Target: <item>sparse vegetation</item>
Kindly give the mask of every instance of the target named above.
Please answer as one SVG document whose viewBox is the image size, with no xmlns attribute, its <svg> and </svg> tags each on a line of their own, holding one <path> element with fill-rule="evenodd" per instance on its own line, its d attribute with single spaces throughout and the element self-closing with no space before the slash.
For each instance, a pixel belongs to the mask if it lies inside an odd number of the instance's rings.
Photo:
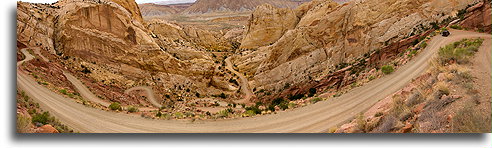
<svg viewBox="0 0 492 148">
<path fill-rule="evenodd" d="M 69 92 L 65 89 L 60 89 L 59 92 L 65 95 L 69 94 L 67 93 Z"/>
<path fill-rule="evenodd" d="M 470 57 L 476 52 L 477 52 L 483 41 L 483 39 L 464 39 L 462 40 L 448 45 L 444 47 L 439 49 L 438 53 L 439 57 L 438 59 L 441 64 L 443 65 L 452 62 L 456 62 L 460 64 L 462 63 L 466 63 L 468 62 Z"/>
<path fill-rule="evenodd" d="M 490 121 L 490 114 L 486 115 L 482 113 L 475 109 L 474 104 L 470 102 L 470 103 L 466 104 L 462 109 L 458 111 L 453 119 L 452 123 L 453 127 L 453 132 L 464 133 L 488 133 L 492 132 L 491 130 Z"/>
<path fill-rule="evenodd" d="M 48 123 L 51 120 L 49 112 L 42 112 L 44 113 L 36 114 L 32 117 L 32 123 L 40 123 L 44 125 Z"/>
<path fill-rule="evenodd" d="M 127 108 L 128 112 L 132 113 L 137 112 L 138 112 L 138 108 L 134 106 L 128 106 L 128 110 Z"/>
<path fill-rule="evenodd" d="M 385 74 L 390 74 L 395 71 L 394 70 L 393 66 L 389 65 L 385 65 L 381 67 L 381 71 Z"/>
<path fill-rule="evenodd" d="M 460 26 L 458 25 L 457 25 L 451 25 L 450 28 L 460 30 L 464 29 Z"/>
<path fill-rule="evenodd" d="M 121 110 L 122 109 L 120 103 L 116 102 L 114 102 L 109 105 L 109 109 L 114 110 Z"/>
<path fill-rule="evenodd" d="M 312 104 L 314 104 L 318 102 L 324 100 L 321 98 L 313 98 L 311 101 Z"/>
</svg>

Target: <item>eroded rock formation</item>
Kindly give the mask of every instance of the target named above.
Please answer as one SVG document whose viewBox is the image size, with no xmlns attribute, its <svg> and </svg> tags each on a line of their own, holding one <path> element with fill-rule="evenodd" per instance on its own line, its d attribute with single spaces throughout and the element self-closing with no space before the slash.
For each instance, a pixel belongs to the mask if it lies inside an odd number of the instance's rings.
<svg viewBox="0 0 492 148">
<path fill-rule="evenodd" d="M 315 1 L 302 5 L 295 12 L 300 19 L 295 28 L 288 30 L 270 46 L 261 47 L 253 51 L 245 51 L 247 55 L 236 58 L 235 62 L 242 73 L 251 74 L 250 81 L 252 87 L 278 90 L 282 90 L 287 83 L 296 85 L 313 80 L 320 80 L 337 69 L 338 65 L 346 63 L 354 63 L 356 59 L 374 51 L 396 43 L 415 34 L 420 34 L 432 27 L 431 23 L 440 23 L 456 15 L 459 10 L 474 2 L 473 0 L 426 0 L 422 1 L 404 0 L 356 0 L 340 5 L 331 1 Z M 268 25 L 258 26 L 251 22 L 251 27 L 244 41 L 255 32 L 268 27 Z M 268 19 L 270 15 L 256 16 L 255 20 Z M 262 29 L 252 30 L 256 28 Z"/>
</svg>

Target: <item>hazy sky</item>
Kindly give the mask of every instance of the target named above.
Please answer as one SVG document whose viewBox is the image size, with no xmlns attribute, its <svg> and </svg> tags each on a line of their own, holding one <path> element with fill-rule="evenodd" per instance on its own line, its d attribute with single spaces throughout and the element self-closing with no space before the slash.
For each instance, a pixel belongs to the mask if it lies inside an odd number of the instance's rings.
<svg viewBox="0 0 492 148">
<path fill-rule="evenodd" d="M 59 0 L 19 0 L 25 2 L 40 3 L 52 3 L 57 1 Z M 167 1 L 181 1 L 179 0 L 134 0 L 138 3 L 148 3 L 152 2 Z"/>
</svg>

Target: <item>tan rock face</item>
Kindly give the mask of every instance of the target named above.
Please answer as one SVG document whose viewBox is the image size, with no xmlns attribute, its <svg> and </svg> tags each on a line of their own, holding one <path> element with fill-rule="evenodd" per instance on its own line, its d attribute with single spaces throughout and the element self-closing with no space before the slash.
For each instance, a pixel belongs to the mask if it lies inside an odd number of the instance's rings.
<svg viewBox="0 0 492 148">
<path fill-rule="evenodd" d="M 17 41 L 22 43 L 28 46 L 33 46 L 40 47 L 45 50 L 47 50 L 54 53 L 53 42 L 52 38 L 54 29 L 53 28 L 53 20 L 54 18 L 52 14 L 56 12 L 51 7 L 47 5 L 37 4 L 31 4 L 22 2 L 18 2 L 17 13 Z"/>
<path fill-rule="evenodd" d="M 467 9 L 468 14 L 461 23 L 460 25 L 466 28 L 474 29 L 482 31 L 491 33 L 492 31 L 492 19 L 491 2 L 490 0 L 486 0 L 483 2 L 481 2 Z"/>
<path fill-rule="evenodd" d="M 406 0 L 356 0 L 344 4 L 340 6 L 332 1 L 314 1 L 310 4 L 306 4 L 298 9 L 297 15 L 302 17 L 294 29 L 288 30 L 285 34 L 266 50 L 267 58 L 257 67 L 252 67 L 249 69 L 242 69 L 247 73 L 255 70 L 255 76 L 251 83 L 258 87 L 276 88 L 279 89 L 286 83 L 295 84 L 307 81 L 309 77 L 315 78 L 326 74 L 335 67 L 338 63 L 349 63 L 364 54 L 407 37 L 412 33 L 417 34 L 423 31 L 419 25 L 430 27 L 430 23 L 435 21 L 439 22 L 450 16 L 455 15 L 457 11 L 464 8 L 474 0 L 426 0 L 422 1 Z M 270 16 L 258 16 L 259 18 L 264 17 L 268 18 Z M 254 30 L 249 30 L 249 32 L 254 32 Z M 259 56 L 254 58 L 261 59 Z"/>
<path fill-rule="evenodd" d="M 142 17 L 141 12 L 137 4 L 134 0 L 110 0 L 118 4 L 123 7 L 129 12 L 130 12 L 132 17 L 141 23 L 143 23 L 143 21 Z"/>
<path fill-rule="evenodd" d="M 207 49 L 213 51 L 227 51 L 238 47 L 232 47 L 237 43 L 240 38 L 242 34 L 242 30 L 235 29 L 231 30 L 224 34 L 217 32 L 210 31 L 192 27 L 187 26 L 185 27 L 162 20 L 155 19 L 148 22 L 147 28 L 153 33 L 156 40 L 165 40 L 165 42 L 157 42 L 162 47 L 168 48 L 185 47 L 191 47 L 195 49 L 202 50 Z"/>
<path fill-rule="evenodd" d="M 279 39 L 287 30 L 293 29 L 296 25 L 299 19 L 296 15 L 293 10 L 285 8 L 276 8 L 273 6 L 268 4 L 264 4 L 257 7 L 251 16 L 247 30 L 246 37 L 242 40 L 240 48 L 244 49 L 248 49 L 257 48 L 263 46 L 269 45 L 273 43 Z"/>
<path fill-rule="evenodd" d="M 124 89 L 137 85 L 155 86 L 154 88 L 160 98 L 165 93 L 175 93 L 191 96 L 198 92 L 203 95 L 216 94 L 225 86 L 214 86 L 208 85 L 215 74 L 215 66 L 208 53 L 198 50 L 192 46 L 179 44 L 169 39 L 163 39 L 157 38 L 142 21 L 138 7 L 134 1 L 130 0 L 115 1 L 101 0 L 86 1 L 72 0 L 64 0 L 51 5 L 43 5 L 18 2 L 18 41 L 31 47 L 41 46 L 52 52 L 66 69 L 89 78 L 105 85 L 114 85 Z M 182 33 L 196 35 L 192 43 L 208 43 L 221 37 L 215 37 L 213 33 L 209 34 L 205 31 L 189 30 L 183 29 Z M 81 72 L 86 67 L 90 72 L 85 74 Z M 187 87 L 194 91 L 182 93 Z M 222 80 L 216 80 L 217 84 L 222 84 Z"/>
</svg>

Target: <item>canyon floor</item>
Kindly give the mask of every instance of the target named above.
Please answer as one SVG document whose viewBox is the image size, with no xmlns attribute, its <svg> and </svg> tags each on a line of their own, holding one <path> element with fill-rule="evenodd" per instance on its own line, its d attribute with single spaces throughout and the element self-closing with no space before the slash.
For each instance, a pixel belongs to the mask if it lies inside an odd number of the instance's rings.
<svg viewBox="0 0 492 148">
<path fill-rule="evenodd" d="M 451 30 L 451 36 L 448 37 L 436 36 L 431 39 L 428 46 L 416 57 L 393 73 L 376 80 L 372 81 L 365 85 L 354 89 L 343 95 L 307 106 L 294 109 L 290 111 L 284 111 L 273 114 L 245 118 L 233 119 L 203 120 L 198 121 L 190 120 L 155 120 L 143 118 L 139 116 L 130 114 L 110 112 L 88 107 L 66 98 L 50 90 L 39 84 L 25 72 L 21 70 L 17 70 L 17 80 L 18 88 L 23 91 L 34 100 L 40 104 L 41 108 L 48 111 L 65 124 L 70 127 L 79 132 L 87 132 L 104 133 L 108 132 L 137 133 L 149 133 L 153 132 L 164 133 L 172 132 L 195 133 L 207 132 L 214 133 L 246 133 L 244 132 L 263 133 L 292 132 L 297 133 L 320 132 L 326 132 L 331 128 L 341 124 L 350 120 L 356 115 L 366 110 L 380 100 L 390 95 L 403 87 L 413 79 L 428 69 L 430 61 L 438 49 L 450 43 L 466 38 L 481 37 L 487 41 L 491 41 L 491 36 L 487 34 L 455 30 Z M 22 53 L 26 56 L 25 60 L 18 62 L 19 65 L 26 61 L 31 60 L 32 56 L 24 50 Z M 479 60 L 484 65 L 490 68 L 490 55 L 488 60 Z M 83 91 L 79 93 L 92 93 Z M 82 96 L 91 94 L 81 94 Z"/>
</svg>

